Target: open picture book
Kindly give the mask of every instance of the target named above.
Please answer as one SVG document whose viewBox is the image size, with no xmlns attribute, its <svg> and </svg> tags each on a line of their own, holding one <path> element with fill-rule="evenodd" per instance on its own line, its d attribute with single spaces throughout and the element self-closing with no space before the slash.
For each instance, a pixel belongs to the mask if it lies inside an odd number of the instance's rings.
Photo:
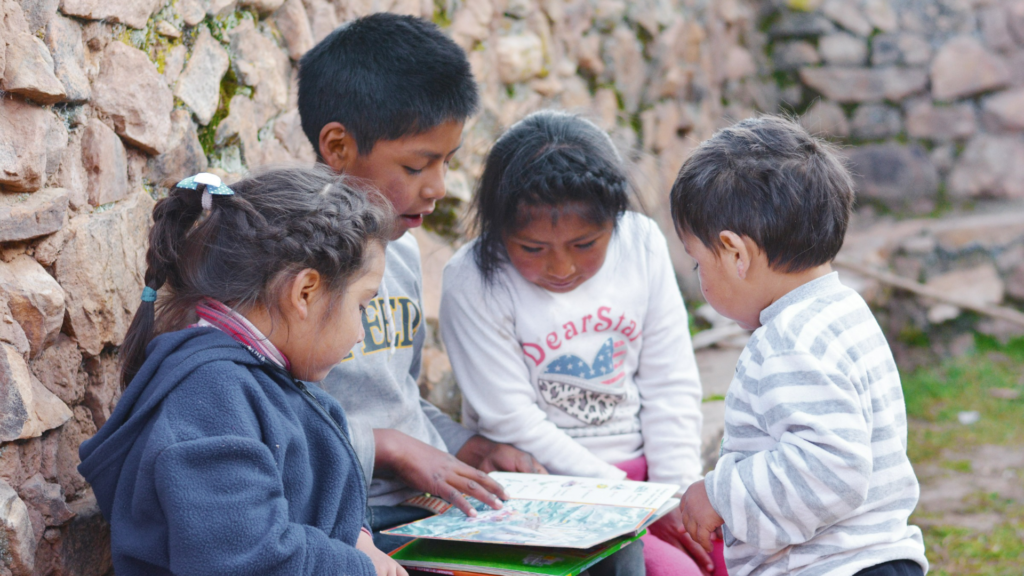
<svg viewBox="0 0 1024 576">
<path fill-rule="evenodd" d="M 637 535 L 620 537 L 587 550 L 459 542 L 439 540 L 416 539 L 391 553 L 392 557 L 404 567 L 430 573 L 445 574 L 451 576 L 477 576 L 481 575 L 512 576 L 542 575 L 547 576 L 576 576 L 603 559 L 636 541 L 645 531 Z"/>
<path fill-rule="evenodd" d="M 503 486 L 509 498 L 501 509 L 495 510 L 473 498 L 469 499 L 477 512 L 477 517 L 469 517 L 455 507 L 433 508 L 437 515 L 383 531 L 388 534 L 415 538 L 553 548 L 589 549 L 621 536 L 635 536 L 653 521 L 678 506 L 678 499 L 674 498 L 679 489 L 677 485 L 550 475 L 493 472 L 489 475 Z M 417 505 L 414 498 L 408 505 Z"/>
</svg>

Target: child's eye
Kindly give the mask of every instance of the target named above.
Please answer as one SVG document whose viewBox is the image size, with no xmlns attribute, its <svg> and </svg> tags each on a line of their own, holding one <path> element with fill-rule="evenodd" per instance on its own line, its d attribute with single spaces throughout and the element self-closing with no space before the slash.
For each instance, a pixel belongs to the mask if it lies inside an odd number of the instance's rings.
<svg viewBox="0 0 1024 576">
<path fill-rule="evenodd" d="M 406 166 L 402 166 L 409 175 L 417 175 L 421 173 L 423 169 L 416 169 Z"/>
<path fill-rule="evenodd" d="M 581 249 L 586 249 L 591 247 L 596 243 L 596 239 L 585 243 L 575 245 Z"/>
<path fill-rule="evenodd" d="M 367 307 L 366 305 L 360 304 L 359 306 L 359 310 L 361 314 L 365 313 Z"/>
<path fill-rule="evenodd" d="M 692 270 L 695 271 L 698 269 L 699 265 L 696 261 L 695 263 Z"/>
<path fill-rule="evenodd" d="M 531 253 L 538 253 L 543 249 L 540 247 L 535 247 L 523 245 L 521 245 L 521 247 L 524 252 Z"/>
</svg>

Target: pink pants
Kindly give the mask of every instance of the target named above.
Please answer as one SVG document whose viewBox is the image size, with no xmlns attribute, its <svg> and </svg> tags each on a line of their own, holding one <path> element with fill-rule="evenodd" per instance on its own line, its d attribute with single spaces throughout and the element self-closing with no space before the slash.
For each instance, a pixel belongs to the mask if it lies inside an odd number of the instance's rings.
<svg viewBox="0 0 1024 576">
<path fill-rule="evenodd" d="M 645 565 L 647 576 L 701 576 L 702 572 L 695 561 L 690 557 L 688 553 L 662 540 L 649 532 L 642 539 L 644 546 Z M 629 480 L 640 481 L 647 481 L 647 461 L 643 455 L 635 459 L 616 464 L 617 467 L 625 471 Z M 714 566 L 713 576 L 728 576 L 723 555 L 723 544 L 720 540 L 714 542 L 714 549 L 712 555 Z"/>
</svg>

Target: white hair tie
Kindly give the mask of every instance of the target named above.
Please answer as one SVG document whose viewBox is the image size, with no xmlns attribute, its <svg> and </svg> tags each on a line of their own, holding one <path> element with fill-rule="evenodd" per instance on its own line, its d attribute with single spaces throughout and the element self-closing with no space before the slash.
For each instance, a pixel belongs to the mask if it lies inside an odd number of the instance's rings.
<svg viewBox="0 0 1024 576">
<path fill-rule="evenodd" d="M 201 183 L 204 187 L 201 203 L 203 210 L 208 211 L 212 209 L 212 196 L 228 196 L 236 194 L 231 188 L 225 185 L 219 177 L 213 174 L 203 172 L 187 178 L 179 182 L 176 187 L 187 189 L 196 190 Z"/>
</svg>

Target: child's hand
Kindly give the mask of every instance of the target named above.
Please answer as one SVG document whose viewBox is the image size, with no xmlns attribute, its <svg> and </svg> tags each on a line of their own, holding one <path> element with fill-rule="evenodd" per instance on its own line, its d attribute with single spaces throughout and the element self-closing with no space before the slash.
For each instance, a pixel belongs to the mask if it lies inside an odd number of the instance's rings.
<svg viewBox="0 0 1024 576">
<path fill-rule="evenodd" d="M 461 462 L 455 457 L 398 431 L 389 429 L 374 429 L 376 447 L 376 463 L 378 467 L 391 471 L 410 487 L 443 498 L 470 516 L 476 516 L 476 511 L 462 495 L 467 494 L 496 509 L 502 508 L 501 500 L 508 498 L 502 487 L 485 473 Z"/>
<path fill-rule="evenodd" d="M 724 522 L 711 505 L 702 479 L 691 485 L 684 494 L 681 503 L 682 521 L 687 533 L 710 554 L 712 550 L 712 541 L 718 538 L 716 531 Z"/>
<path fill-rule="evenodd" d="M 361 532 L 356 544 L 356 548 L 368 556 L 371 560 L 376 571 L 377 576 L 408 576 L 407 571 L 393 559 L 378 549 L 374 544 L 371 536 L 364 531 Z"/>
<path fill-rule="evenodd" d="M 682 508 L 678 507 L 658 521 L 651 525 L 649 531 L 660 539 L 684 551 L 693 559 L 700 569 L 703 576 L 708 576 L 714 572 L 714 563 L 709 553 L 693 540 L 686 531 L 683 522 Z"/>
<path fill-rule="evenodd" d="M 484 472 L 501 471 L 547 474 L 547 470 L 528 453 L 522 451 L 508 444 L 496 443 L 480 435 L 476 435 L 469 439 L 455 456 L 460 460 Z"/>
</svg>

